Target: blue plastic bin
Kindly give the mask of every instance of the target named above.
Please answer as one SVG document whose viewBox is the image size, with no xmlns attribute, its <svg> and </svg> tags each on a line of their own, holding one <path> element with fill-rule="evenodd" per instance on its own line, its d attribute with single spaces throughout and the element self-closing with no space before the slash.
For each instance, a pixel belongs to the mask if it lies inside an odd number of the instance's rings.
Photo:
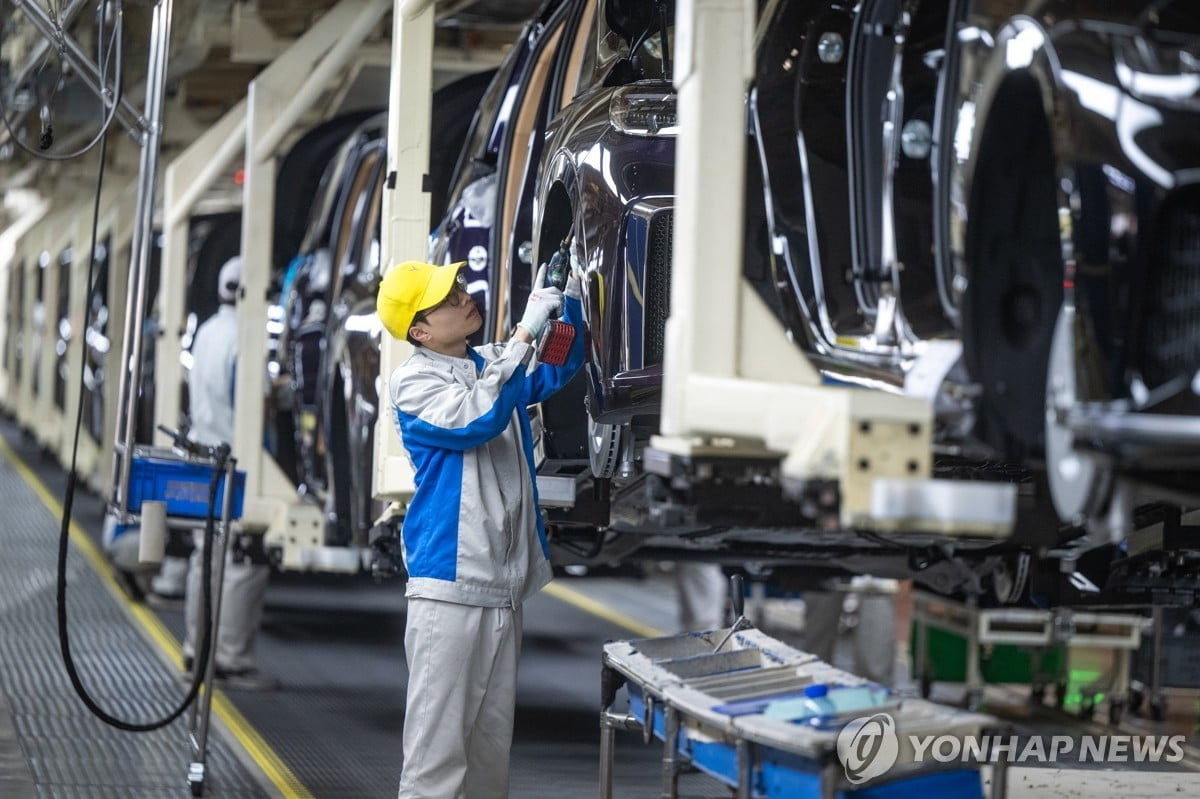
<svg viewBox="0 0 1200 799">
<path fill-rule="evenodd" d="M 165 501 L 167 516 L 206 518 L 209 511 L 209 493 L 213 472 L 213 466 L 188 461 L 149 457 L 135 457 L 132 462 L 129 489 L 129 511 L 139 513 L 143 501 Z M 232 519 L 242 517 L 245 491 L 245 471 L 235 471 Z M 214 517 L 219 521 L 222 517 L 226 481 L 223 475 L 218 485 Z"/>
</svg>

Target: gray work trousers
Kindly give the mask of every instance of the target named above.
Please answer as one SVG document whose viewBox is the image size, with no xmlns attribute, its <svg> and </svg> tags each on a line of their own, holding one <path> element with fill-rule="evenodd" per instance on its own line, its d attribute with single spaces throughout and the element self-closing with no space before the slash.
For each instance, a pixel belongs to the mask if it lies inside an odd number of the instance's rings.
<svg viewBox="0 0 1200 799">
<path fill-rule="evenodd" d="M 895 657 L 894 595 L 864 593 L 859 595 L 858 624 L 851 632 L 853 659 L 852 672 L 867 679 L 886 685 L 892 684 Z M 824 661 L 832 664 L 845 594 L 841 592 L 808 591 L 804 593 L 805 609 L 805 649 Z"/>
<path fill-rule="evenodd" d="M 516 700 L 517 666 L 521 643 L 522 609 L 477 607 L 430 599 L 410 598 L 408 602 L 405 647 L 409 673 L 403 739 L 404 761 L 398 796 L 402 799 L 503 799 L 508 796 L 509 762 Z"/>
<path fill-rule="evenodd" d="M 240 563 L 234 562 L 231 544 L 225 565 L 219 627 L 216 642 L 216 666 L 223 671 L 238 672 L 255 668 L 254 645 L 261 622 L 262 612 L 269 575 L 269 567 L 265 564 L 252 564 L 247 557 Z M 200 639 L 198 634 L 203 612 L 201 591 L 202 579 L 203 534 L 197 531 L 194 535 L 195 547 L 190 557 L 185 598 L 185 616 L 187 635 L 183 648 L 184 657 L 195 657 Z"/>
<path fill-rule="evenodd" d="M 720 566 L 716 564 L 688 561 L 675 562 L 673 573 L 679 604 L 679 624 L 682 632 L 720 629 L 725 626 L 728 604 L 728 582 Z"/>
</svg>

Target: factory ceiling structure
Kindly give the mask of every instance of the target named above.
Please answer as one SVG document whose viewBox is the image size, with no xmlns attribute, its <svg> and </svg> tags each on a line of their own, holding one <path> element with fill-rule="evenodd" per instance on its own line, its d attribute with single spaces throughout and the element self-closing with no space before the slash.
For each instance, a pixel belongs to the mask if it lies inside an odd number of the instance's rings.
<svg viewBox="0 0 1200 799">
<path fill-rule="evenodd" d="M 0 99 L 9 126 L 0 130 L 0 193 L 8 199 L 6 206 L 25 201 L 29 189 L 51 196 L 61 180 L 69 183 L 94 170 L 74 160 L 40 161 L 19 146 L 38 147 L 48 126 L 54 133 L 48 153 L 70 153 L 97 135 L 105 115 L 96 93 L 98 65 L 96 4 L 79 0 L 51 1 L 47 6 L 33 0 L 22 0 L 0 8 Z M 333 0 L 203 0 L 174 5 L 161 150 L 167 162 L 244 97 L 249 82 L 337 2 Z M 528 0 L 458 0 L 438 4 L 434 72 L 442 81 L 496 66 L 524 22 L 539 4 Z M 364 41 L 350 74 L 315 104 L 297 130 L 337 114 L 386 105 L 392 28 L 384 22 Z M 123 100 L 116 123 L 135 124 L 144 95 L 152 3 L 133 1 L 124 4 L 121 62 Z M 126 136 L 114 137 L 110 155 L 117 170 L 136 171 L 136 143 Z M 109 85 L 113 85 L 114 64 L 108 63 Z M 54 32 L 59 24 L 67 34 L 63 39 Z M 11 206 L 0 210 L 10 220 Z"/>
</svg>

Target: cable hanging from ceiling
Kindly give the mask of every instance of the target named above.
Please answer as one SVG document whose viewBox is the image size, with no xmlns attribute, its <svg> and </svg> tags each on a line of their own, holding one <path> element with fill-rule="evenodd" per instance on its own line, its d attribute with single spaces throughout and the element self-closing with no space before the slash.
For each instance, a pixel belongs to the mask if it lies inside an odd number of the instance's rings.
<svg viewBox="0 0 1200 799">
<path fill-rule="evenodd" d="M 0 90 L 0 118 L 14 145 L 29 155 L 42 160 L 63 161 L 74 159 L 86 154 L 98 144 L 112 125 L 122 98 L 123 54 L 123 0 L 98 0 L 96 14 L 96 42 L 98 78 L 98 96 L 102 111 L 100 128 L 90 141 L 79 149 L 65 153 L 50 152 L 54 139 L 54 106 L 65 78 L 68 35 L 64 27 L 61 0 L 47 0 L 47 11 L 53 35 L 49 37 L 51 48 L 45 53 L 30 79 L 39 110 L 40 129 L 36 149 L 23 141 L 9 118 L 10 109 L 4 92 Z M 42 79 L 52 52 L 56 54 L 57 73 L 46 95 Z"/>
</svg>

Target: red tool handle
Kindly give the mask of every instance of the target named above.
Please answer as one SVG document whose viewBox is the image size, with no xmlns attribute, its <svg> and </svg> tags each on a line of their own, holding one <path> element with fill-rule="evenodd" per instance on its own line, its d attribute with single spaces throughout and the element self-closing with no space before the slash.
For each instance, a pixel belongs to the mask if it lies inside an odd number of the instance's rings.
<svg viewBox="0 0 1200 799">
<path fill-rule="evenodd" d="M 572 324 L 559 320 L 551 320 L 543 334 L 538 347 L 538 358 L 541 363 L 557 366 L 565 365 L 577 331 Z"/>
</svg>

